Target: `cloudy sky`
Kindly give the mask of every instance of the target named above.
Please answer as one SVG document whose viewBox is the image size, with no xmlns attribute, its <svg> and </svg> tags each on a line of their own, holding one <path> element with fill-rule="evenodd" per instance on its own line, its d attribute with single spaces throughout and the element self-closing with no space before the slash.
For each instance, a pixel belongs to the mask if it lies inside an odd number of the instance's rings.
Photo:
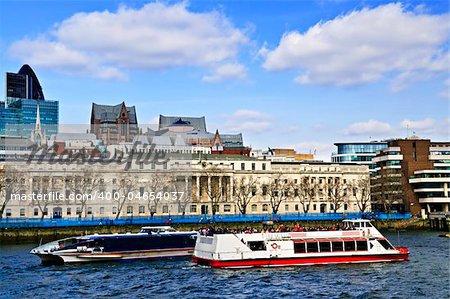
<svg viewBox="0 0 450 299">
<path fill-rule="evenodd" d="M 40 79 L 46 98 L 60 100 L 60 124 L 83 124 L 89 122 L 91 103 L 117 104 L 123 101 L 137 107 L 138 121 L 143 124 L 154 123 L 158 115 L 206 116 L 208 129 L 229 133 L 243 132 L 245 143 L 255 148 L 292 147 L 303 153 L 316 152 L 318 158 L 329 160 L 335 142 L 381 140 L 414 134 L 437 141 L 450 141 L 449 58 L 450 15 L 448 0 L 391 2 L 379 1 L 312 0 L 308 1 L 96 1 L 6 1 L 0 1 L 0 72 L 17 71 L 24 62 L 30 64 Z M 0 92 L 4 98 L 5 88 L 1 83 Z"/>
</svg>

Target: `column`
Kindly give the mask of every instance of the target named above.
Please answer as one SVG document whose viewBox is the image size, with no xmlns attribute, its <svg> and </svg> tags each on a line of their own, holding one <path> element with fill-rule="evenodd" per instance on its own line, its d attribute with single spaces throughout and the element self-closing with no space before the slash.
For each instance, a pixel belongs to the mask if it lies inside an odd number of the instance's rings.
<svg viewBox="0 0 450 299">
<path fill-rule="evenodd" d="M 198 176 L 196 176 L 196 197 L 199 202 L 201 200 L 200 185 L 200 177 Z"/>
</svg>

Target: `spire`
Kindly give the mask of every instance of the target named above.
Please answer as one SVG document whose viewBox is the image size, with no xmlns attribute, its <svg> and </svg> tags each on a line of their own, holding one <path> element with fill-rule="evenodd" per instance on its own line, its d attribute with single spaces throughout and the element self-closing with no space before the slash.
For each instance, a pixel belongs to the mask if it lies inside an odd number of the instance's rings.
<svg viewBox="0 0 450 299">
<path fill-rule="evenodd" d="M 36 132 L 40 132 L 41 130 L 40 113 L 40 108 L 39 101 L 37 101 L 37 106 L 36 117 L 36 121 L 35 130 Z"/>
<path fill-rule="evenodd" d="M 42 130 L 40 116 L 40 101 L 37 101 L 36 118 L 35 128 L 32 132 L 31 139 L 32 142 L 37 144 L 38 145 L 42 145 L 46 144 L 46 139 L 43 131 Z"/>
</svg>

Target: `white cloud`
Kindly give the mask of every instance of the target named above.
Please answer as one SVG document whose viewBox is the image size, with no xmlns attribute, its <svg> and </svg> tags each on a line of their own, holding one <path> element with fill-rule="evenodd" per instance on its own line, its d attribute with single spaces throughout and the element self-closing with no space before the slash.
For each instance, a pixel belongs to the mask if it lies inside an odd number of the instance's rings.
<svg viewBox="0 0 450 299">
<path fill-rule="evenodd" d="M 407 12 L 400 3 L 393 3 L 371 9 L 364 9 L 347 14 L 326 22 L 321 22 L 308 29 L 305 33 L 294 31 L 285 33 L 276 48 L 272 50 L 265 48 L 261 49 L 260 53 L 265 59 L 263 67 L 270 71 L 297 70 L 301 74 L 294 80 L 300 84 L 319 84 L 345 86 L 360 84 L 377 81 L 386 76 L 394 76 L 392 90 L 398 90 L 415 80 L 425 80 L 433 74 L 448 72 L 448 62 L 449 56 L 447 46 L 449 39 L 449 28 L 448 15 L 428 15 L 417 12 Z"/>
<path fill-rule="evenodd" d="M 228 64 L 222 65 L 215 69 L 213 74 L 204 76 L 202 79 L 205 82 L 220 82 L 226 80 L 235 79 L 233 80 L 239 79 L 243 79 L 247 76 L 247 71 L 246 67 L 240 64 L 236 63 L 231 63 L 233 64 Z"/>
<path fill-rule="evenodd" d="M 82 73 L 105 79 L 125 79 L 126 69 L 162 69 L 183 66 L 199 67 L 208 71 L 216 71 L 211 81 L 232 78 L 241 78 L 245 76 L 245 68 L 236 62 L 239 51 L 248 41 L 247 33 L 243 30 L 236 28 L 225 16 L 218 12 L 195 13 L 188 10 L 186 2 L 171 5 L 158 2 L 147 4 L 138 9 L 122 6 L 115 12 L 108 11 L 84 13 L 78 13 L 56 25 L 52 31 L 35 39 L 24 39 L 17 41 L 10 46 L 9 53 L 14 57 L 38 67 L 55 69 L 70 73 Z"/>
<path fill-rule="evenodd" d="M 435 127 L 435 123 L 436 123 L 433 119 L 429 118 L 426 118 L 422 120 L 415 120 L 417 121 L 406 119 L 401 122 L 401 127 L 403 128 L 407 128 L 415 130 L 422 130 L 424 131 L 432 129 Z"/>
<path fill-rule="evenodd" d="M 344 130 L 344 134 L 353 136 L 360 135 L 376 136 L 381 135 L 388 134 L 392 133 L 392 128 L 390 124 L 375 120 L 372 119 L 366 122 L 360 122 L 351 124 L 348 128 Z"/>
<path fill-rule="evenodd" d="M 272 126 L 271 117 L 264 113 L 258 111 L 242 109 L 238 110 L 231 115 L 226 118 L 224 125 L 224 130 L 235 133 L 241 132 L 256 133 L 260 133 L 268 130 Z"/>
</svg>

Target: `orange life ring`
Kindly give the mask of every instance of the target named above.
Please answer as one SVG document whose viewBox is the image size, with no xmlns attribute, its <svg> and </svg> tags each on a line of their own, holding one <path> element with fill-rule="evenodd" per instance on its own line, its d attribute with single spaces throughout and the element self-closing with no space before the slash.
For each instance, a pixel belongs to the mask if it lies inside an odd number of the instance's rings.
<svg viewBox="0 0 450 299">
<path fill-rule="evenodd" d="M 274 249 L 277 249 L 278 248 L 278 244 L 276 243 L 272 243 L 271 247 Z"/>
</svg>

